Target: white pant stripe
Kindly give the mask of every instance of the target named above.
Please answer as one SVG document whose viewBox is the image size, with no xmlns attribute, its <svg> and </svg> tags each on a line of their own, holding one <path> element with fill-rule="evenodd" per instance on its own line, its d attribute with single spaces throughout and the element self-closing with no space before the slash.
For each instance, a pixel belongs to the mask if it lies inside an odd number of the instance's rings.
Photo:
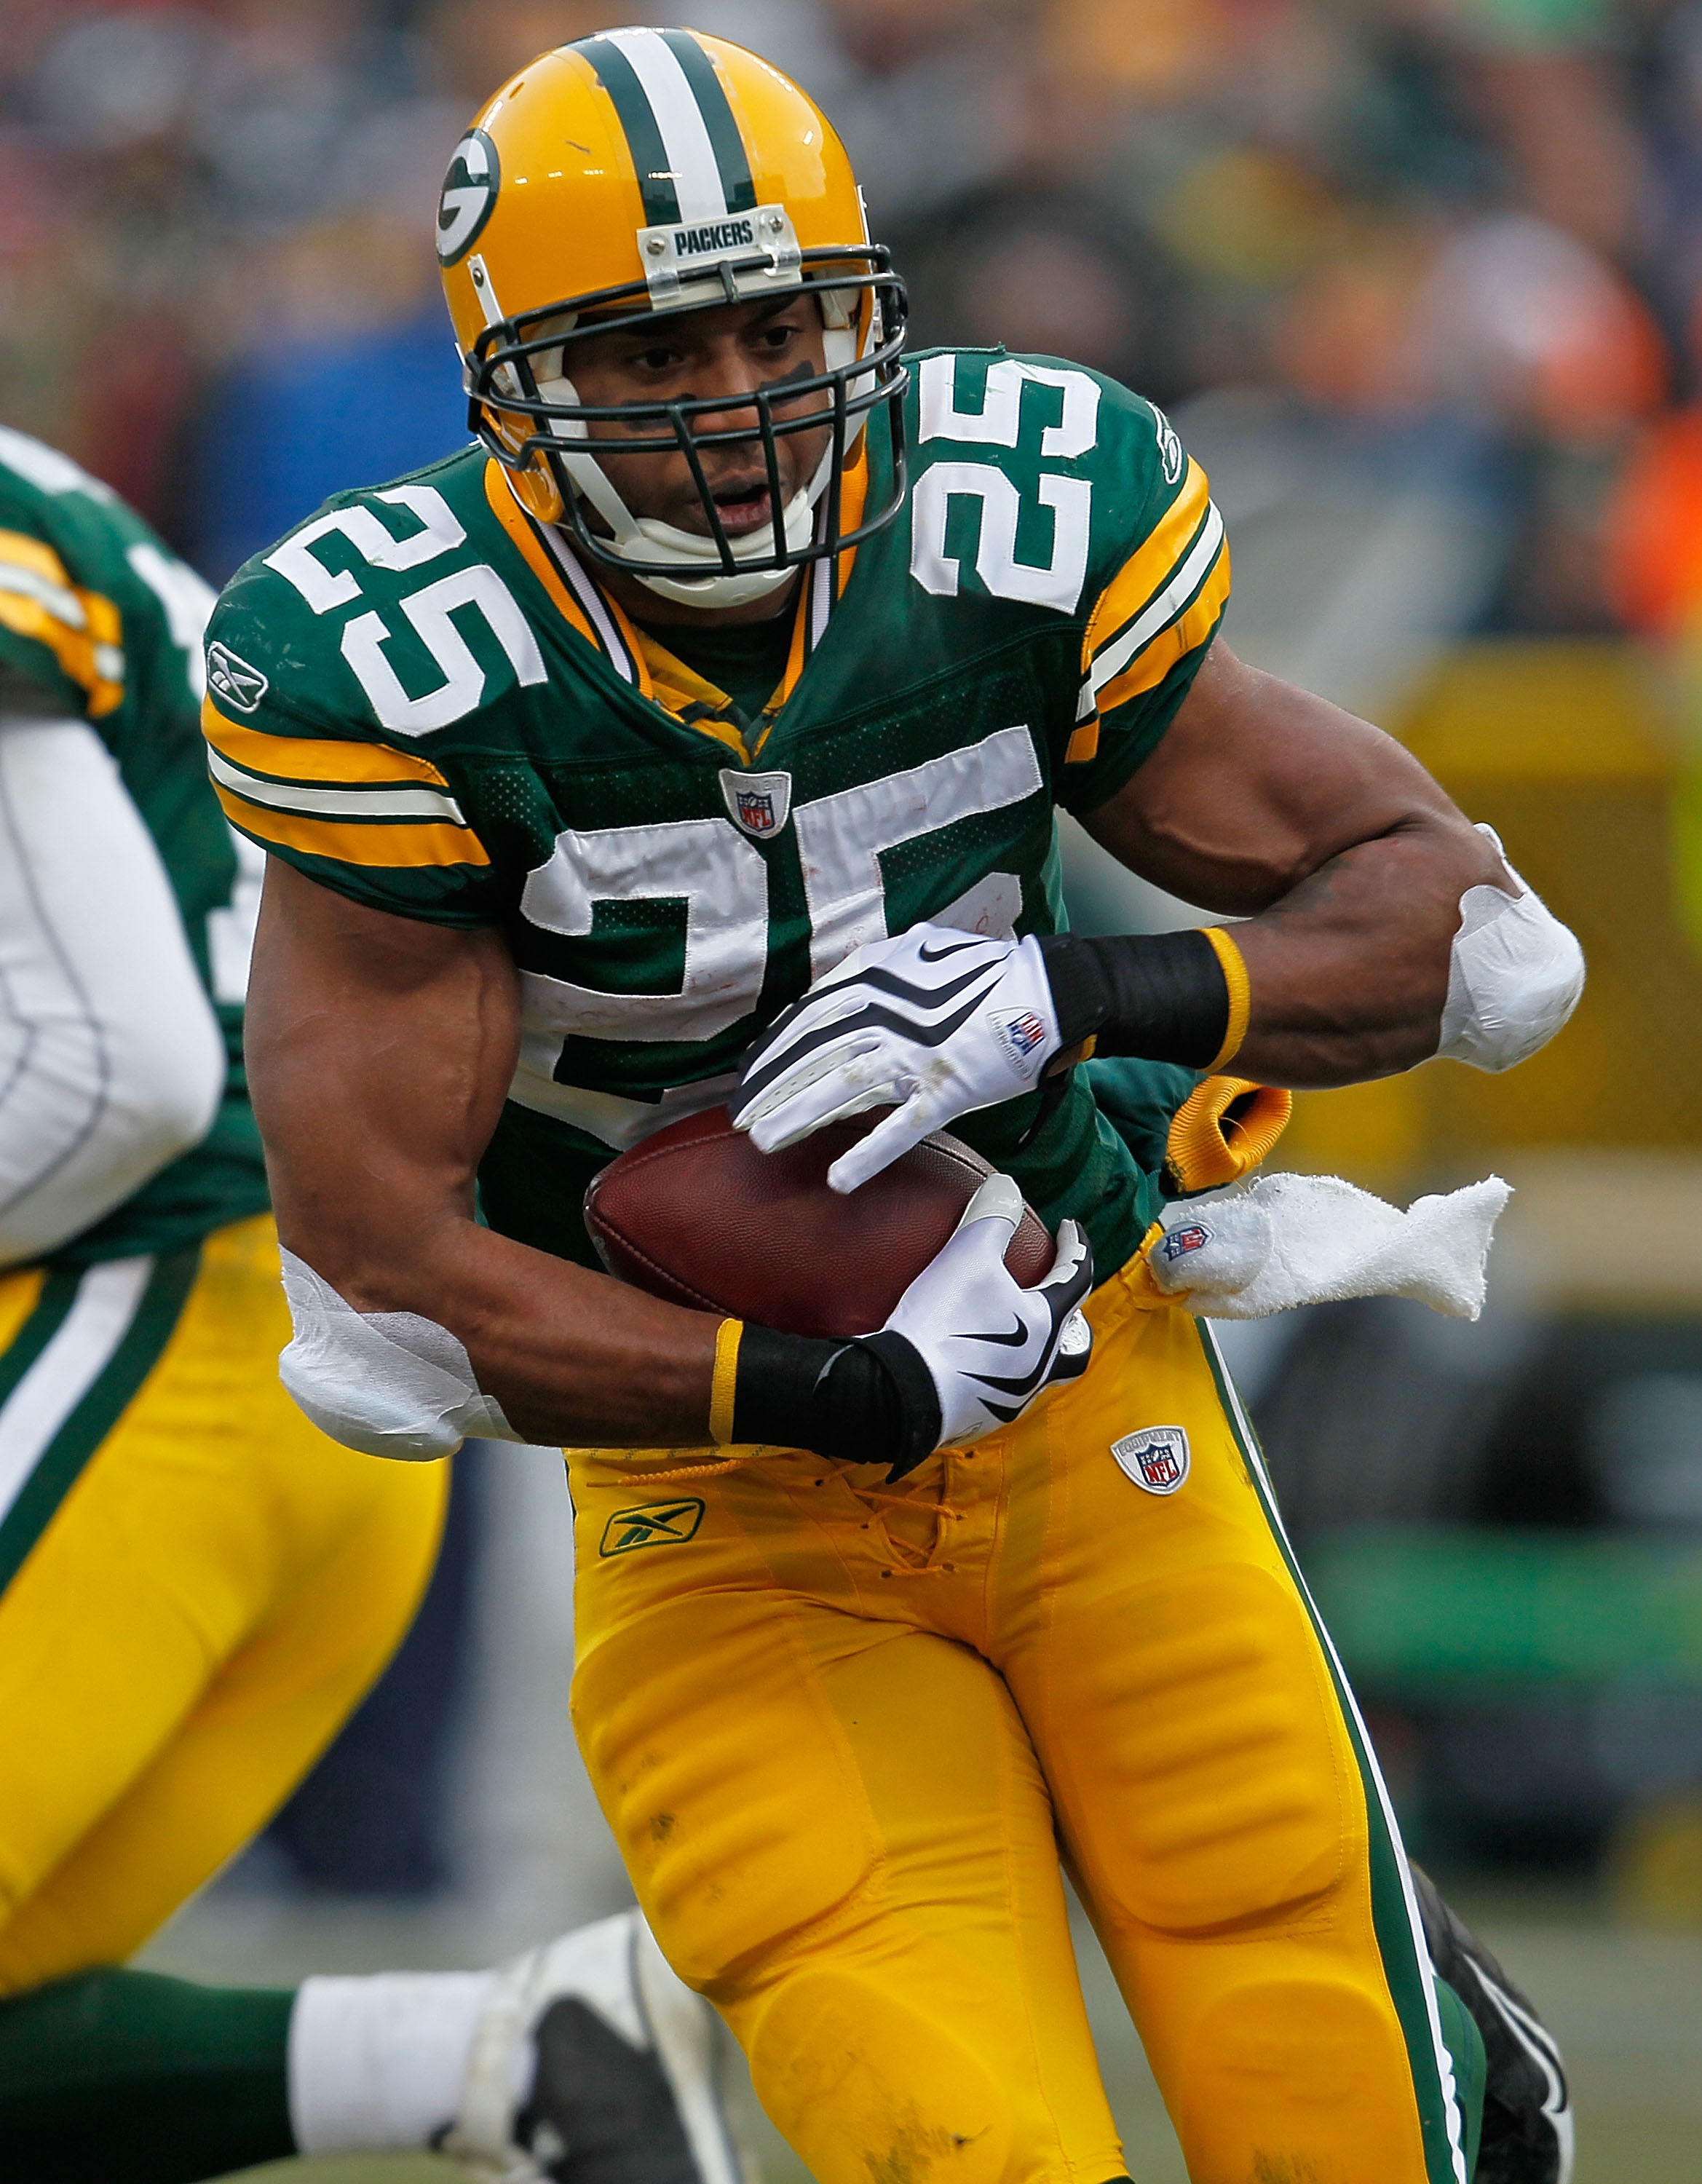
<svg viewBox="0 0 1702 2184">
<path fill-rule="evenodd" d="M 157 1264 L 152 1255 L 97 1264 L 83 1275 L 68 1314 L 0 1408 L 0 1520 L 8 1513 L 40 1459 L 113 1357 L 133 1322 Z"/>
</svg>

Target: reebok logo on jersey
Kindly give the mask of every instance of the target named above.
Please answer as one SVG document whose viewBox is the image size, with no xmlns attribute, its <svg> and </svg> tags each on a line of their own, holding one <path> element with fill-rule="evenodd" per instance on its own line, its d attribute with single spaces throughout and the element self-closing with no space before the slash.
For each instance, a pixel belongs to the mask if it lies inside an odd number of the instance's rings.
<svg viewBox="0 0 1702 2184">
<path fill-rule="evenodd" d="M 207 682 L 210 692 L 242 712 L 254 712 L 270 686 L 267 676 L 216 641 L 207 649 Z"/>
<path fill-rule="evenodd" d="M 1110 1444 L 1110 1451 L 1121 1471 L 1143 1490 L 1161 1497 L 1175 1493 L 1187 1479 L 1191 1466 L 1191 1451 L 1186 1430 L 1179 1426 L 1163 1426 L 1137 1430 Z"/>
<path fill-rule="evenodd" d="M 684 1543 L 693 1537 L 701 1523 L 706 1505 L 700 1498 L 687 1498 L 631 1507 L 616 1513 L 608 1521 L 600 1543 L 599 1556 L 605 1558 L 649 1546 Z"/>
<path fill-rule="evenodd" d="M 1154 405 L 1151 405 L 1163 474 L 1167 483 L 1175 484 L 1180 478 L 1183 466 L 1184 454 L 1180 439 L 1165 413 Z"/>
</svg>

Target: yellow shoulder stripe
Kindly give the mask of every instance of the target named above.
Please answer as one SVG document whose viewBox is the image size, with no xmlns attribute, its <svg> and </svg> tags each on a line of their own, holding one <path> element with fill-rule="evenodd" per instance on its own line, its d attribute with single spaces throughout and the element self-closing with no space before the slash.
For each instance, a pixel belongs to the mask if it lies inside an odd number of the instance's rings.
<svg viewBox="0 0 1702 2184">
<path fill-rule="evenodd" d="M 31 571 L 53 584 L 71 591 L 73 582 L 59 555 L 44 541 L 26 533 L 0 528 L 0 562 Z"/>
<path fill-rule="evenodd" d="M 1111 580 L 1095 604 L 1084 636 L 1082 666 L 1085 672 L 1097 654 L 1161 588 L 1184 556 L 1209 504 L 1209 489 L 1204 473 L 1190 457 L 1179 492 L 1163 517 Z"/>
<path fill-rule="evenodd" d="M 50 649 L 62 672 L 86 694 L 89 717 L 97 719 L 114 710 L 123 700 L 125 664 L 122 645 L 122 620 L 118 606 L 101 594 L 70 585 L 58 556 L 24 533 L 3 532 L 0 537 L 17 551 L 0 554 L 0 625 Z"/>
<path fill-rule="evenodd" d="M 214 783 L 215 792 L 231 824 L 264 846 L 287 849 L 353 866 L 392 868 L 489 865 L 489 856 L 473 829 L 445 822 L 392 825 L 344 822 L 286 813 L 254 805 Z"/>
<path fill-rule="evenodd" d="M 201 722 L 206 740 L 225 758 L 254 772 L 287 779 L 346 784 L 420 782 L 448 788 L 444 774 L 424 758 L 381 744 L 277 736 L 230 721 L 209 699 L 203 701 Z"/>
<path fill-rule="evenodd" d="M 1205 640 L 1215 627 L 1228 596 L 1231 582 L 1230 555 L 1226 543 L 1198 594 L 1184 613 L 1152 640 L 1126 669 L 1098 694 L 1098 710 L 1102 715 L 1160 683 L 1177 662 Z"/>
</svg>

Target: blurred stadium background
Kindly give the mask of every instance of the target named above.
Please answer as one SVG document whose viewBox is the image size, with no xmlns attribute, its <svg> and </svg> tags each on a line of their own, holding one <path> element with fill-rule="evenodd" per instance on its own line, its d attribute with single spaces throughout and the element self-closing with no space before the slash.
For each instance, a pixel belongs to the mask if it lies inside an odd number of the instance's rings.
<svg viewBox="0 0 1702 2184">
<path fill-rule="evenodd" d="M 1498 1168 L 1516 1184 L 1484 1322 L 1467 1329 L 1393 1302 L 1329 1308 L 1238 1331 L 1235 1353 L 1304 1556 L 1365 1697 L 1413 1841 L 1531 1987 L 1570 2051 L 1581 2107 L 1580 2184 L 1666 2184 L 1702 2177 L 1702 6 L 1693 0 L 713 0 L 643 14 L 738 38 L 801 77 L 837 121 L 912 290 L 918 341 L 1003 342 L 1102 366 L 1165 403 L 1213 477 L 1236 550 L 1230 638 L 1245 655 L 1380 720 L 1409 741 L 1585 940 L 1593 982 L 1571 1031 L 1510 1081 L 1443 1067 L 1381 1086 L 1302 1099 L 1284 1157 L 1404 1198 Z M 457 378 L 429 240 L 437 181 L 470 110 L 536 50 L 634 17 L 577 0 L 209 0 L 204 6 L 0 0 L 0 422 L 53 440 L 126 494 L 215 582 L 336 489 L 410 469 L 462 437 Z M 438 1581 L 396 1669 L 268 1836 L 153 1947 L 156 1966 L 245 1980 L 325 1970 L 479 1962 L 623 1900 L 623 1882 L 566 1731 L 571 1579 L 559 1461 L 470 1451 Z M 1141 2184 L 1182 2177 L 1173 2143 L 1090 1942 L 1083 1957 Z M 1193 913 L 1121 874 L 1078 836 L 1070 844 L 1073 912 L 1088 930 L 1188 922 Z M 339 2175 L 426 2184 L 436 2165 L 375 2163 Z M 797 2176 L 770 2137 L 772 2184 Z"/>
</svg>

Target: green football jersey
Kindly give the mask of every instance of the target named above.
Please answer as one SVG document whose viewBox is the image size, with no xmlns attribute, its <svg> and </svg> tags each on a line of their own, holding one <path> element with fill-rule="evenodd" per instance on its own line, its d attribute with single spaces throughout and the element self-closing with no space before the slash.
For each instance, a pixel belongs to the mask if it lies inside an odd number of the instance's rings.
<svg viewBox="0 0 1702 2184">
<path fill-rule="evenodd" d="M 56 450 L 14 431 L 0 427 L 0 710 L 15 715 L 84 718 L 102 739 L 156 845 L 174 890 L 197 964 L 222 1022 L 229 1061 L 225 1094 L 209 1134 L 103 1220 L 53 1254 L 53 1264 L 71 1266 L 181 1247 L 225 1223 L 264 1209 L 268 1204 L 259 1141 L 247 1098 L 241 1051 L 242 1003 L 263 860 L 225 824 L 208 783 L 198 719 L 203 671 L 202 636 L 213 593 L 114 493 Z"/>
<path fill-rule="evenodd" d="M 522 513 L 500 468 L 474 447 L 386 488 L 342 495 L 231 582 L 209 626 L 208 726 L 213 773 L 231 823 L 314 879 L 373 907 L 461 927 L 500 926 L 521 976 L 523 1047 L 507 1107 L 480 1173 L 483 1206 L 493 1227 L 555 1253 L 594 1264 L 580 1208 L 595 1168 L 670 1118 L 725 1097 L 754 1034 L 854 947 L 927 919 L 987 933 L 1048 933 L 1063 922 L 1054 808 L 1088 810 L 1115 792 L 1164 734 L 1219 624 L 1229 581 L 1221 519 L 1167 421 L 1148 403 L 1093 373 L 1048 359 L 968 350 L 916 357 L 908 412 L 915 482 L 900 520 L 801 582 L 787 673 L 756 720 L 626 618 L 557 532 Z M 1079 1070 L 1058 1095 L 1032 1095 L 961 1119 L 960 1134 L 1017 1179 L 1048 1224 L 1078 1217 L 1107 1272 L 1133 1251 L 1156 1206 L 1156 1180 L 1108 1123 Z M 863 490 L 883 492 L 891 444 L 871 428 L 865 465 L 847 479 L 848 529 Z"/>
</svg>

